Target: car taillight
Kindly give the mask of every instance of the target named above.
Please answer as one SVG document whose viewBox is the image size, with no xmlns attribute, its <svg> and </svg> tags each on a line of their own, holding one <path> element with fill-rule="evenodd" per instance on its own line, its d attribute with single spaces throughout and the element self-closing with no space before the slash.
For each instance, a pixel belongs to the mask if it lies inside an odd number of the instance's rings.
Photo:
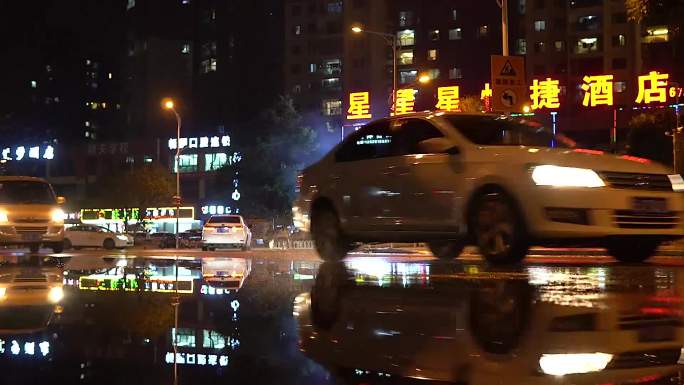
<svg viewBox="0 0 684 385">
<path fill-rule="evenodd" d="M 296 180 L 296 183 L 295 192 L 299 193 L 300 192 L 302 187 L 304 175 L 302 173 L 298 173 Z"/>
</svg>

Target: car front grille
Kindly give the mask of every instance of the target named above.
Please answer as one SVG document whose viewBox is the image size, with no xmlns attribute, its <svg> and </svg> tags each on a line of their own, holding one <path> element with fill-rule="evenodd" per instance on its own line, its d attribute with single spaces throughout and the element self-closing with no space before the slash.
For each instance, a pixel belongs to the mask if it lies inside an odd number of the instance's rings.
<svg viewBox="0 0 684 385">
<path fill-rule="evenodd" d="M 47 224 L 50 220 L 46 218 L 33 218 L 17 217 L 13 217 L 11 218 L 10 218 L 12 222 L 16 223 L 37 224 Z"/>
<path fill-rule="evenodd" d="M 638 368 L 660 366 L 677 365 L 681 352 L 681 348 L 673 348 L 669 349 L 638 351 L 621 353 L 614 356 L 612 361 L 609 364 L 606 369 L 621 369 Z"/>
<path fill-rule="evenodd" d="M 631 314 L 629 315 L 624 315 L 619 318 L 619 328 L 622 330 L 633 330 L 664 326 L 670 326 L 681 327 L 683 323 L 680 319 L 674 317 L 643 314 Z"/>
<path fill-rule="evenodd" d="M 680 220 L 679 214 L 673 211 L 669 211 L 660 213 L 653 213 L 631 210 L 615 210 L 614 215 L 614 222 L 618 227 L 628 229 L 671 229 L 676 227 Z"/>
<path fill-rule="evenodd" d="M 25 233 L 40 233 L 42 234 L 47 232 L 47 226 L 16 226 L 16 232 L 20 234 Z"/>
<path fill-rule="evenodd" d="M 672 185 L 667 175 L 659 174 L 628 173 L 618 172 L 599 172 L 599 174 L 608 186 L 618 189 L 627 189 L 653 191 L 672 191 Z"/>
</svg>

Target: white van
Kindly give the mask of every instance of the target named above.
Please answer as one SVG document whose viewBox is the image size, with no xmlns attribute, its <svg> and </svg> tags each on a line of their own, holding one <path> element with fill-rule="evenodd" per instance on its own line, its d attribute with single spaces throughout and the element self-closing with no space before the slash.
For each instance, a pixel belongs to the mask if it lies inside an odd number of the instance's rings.
<svg viewBox="0 0 684 385">
<path fill-rule="evenodd" d="M 56 253 L 62 252 L 64 247 L 64 224 L 65 214 L 60 207 L 66 200 L 62 197 L 56 197 L 52 186 L 45 180 L 40 178 L 19 176 L 2 176 L 0 180 L 0 246 L 20 246 L 29 247 L 32 253 L 36 253 L 41 246 L 49 247 Z"/>
</svg>

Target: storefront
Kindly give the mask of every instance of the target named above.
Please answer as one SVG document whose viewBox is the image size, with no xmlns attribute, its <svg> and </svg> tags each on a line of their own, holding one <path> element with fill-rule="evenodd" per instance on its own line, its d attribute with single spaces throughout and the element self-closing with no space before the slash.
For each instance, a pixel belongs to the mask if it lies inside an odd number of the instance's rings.
<svg viewBox="0 0 684 385">
<path fill-rule="evenodd" d="M 112 231 L 123 232 L 128 228 L 134 227 L 141 231 L 144 229 L 152 233 L 163 232 L 176 233 L 176 207 L 162 207 L 160 208 L 150 208 L 146 209 L 146 214 L 141 222 L 140 209 L 82 209 L 80 213 L 80 219 L 82 223 L 96 225 L 105 227 Z M 180 232 L 201 228 L 201 222 L 195 216 L 195 207 L 180 207 L 179 212 L 179 228 Z"/>
</svg>

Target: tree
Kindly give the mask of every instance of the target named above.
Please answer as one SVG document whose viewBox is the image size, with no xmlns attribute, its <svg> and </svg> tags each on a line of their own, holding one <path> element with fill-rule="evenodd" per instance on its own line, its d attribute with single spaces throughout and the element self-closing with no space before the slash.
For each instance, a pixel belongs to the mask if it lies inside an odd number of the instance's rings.
<svg viewBox="0 0 684 385">
<path fill-rule="evenodd" d="M 662 109 L 655 112 L 643 113 L 633 117 L 629 123 L 630 130 L 628 136 L 628 142 L 627 146 L 629 154 L 654 160 L 662 163 L 668 165 L 672 164 L 672 138 L 668 135 L 675 126 L 675 117 L 669 109 Z"/>
<path fill-rule="evenodd" d="M 241 162 L 234 166 L 226 165 L 218 171 L 214 190 L 220 194 L 228 191 L 225 186 L 232 186 L 236 169 L 238 173 L 240 190 L 244 199 L 240 200 L 241 212 L 251 216 L 270 217 L 289 216 L 292 202 L 295 196 L 296 173 L 313 160 L 316 152 L 316 134 L 312 128 L 305 125 L 301 116 L 294 106 L 292 99 L 286 96 L 281 96 L 272 107 L 263 112 L 251 128 L 257 137 L 244 147 L 244 156 Z"/>
<path fill-rule="evenodd" d="M 98 195 L 102 197 L 101 206 L 120 208 L 138 208 L 140 213 L 140 220 L 144 219 L 146 208 L 170 205 L 175 194 L 175 185 L 171 173 L 164 167 L 157 163 L 143 165 L 111 177 L 106 182 L 102 184 Z"/>
<path fill-rule="evenodd" d="M 468 113 L 473 113 L 482 112 L 483 108 L 482 101 L 479 97 L 475 96 L 466 96 L 460 99 L 460 111 Z"/>
</svg>

